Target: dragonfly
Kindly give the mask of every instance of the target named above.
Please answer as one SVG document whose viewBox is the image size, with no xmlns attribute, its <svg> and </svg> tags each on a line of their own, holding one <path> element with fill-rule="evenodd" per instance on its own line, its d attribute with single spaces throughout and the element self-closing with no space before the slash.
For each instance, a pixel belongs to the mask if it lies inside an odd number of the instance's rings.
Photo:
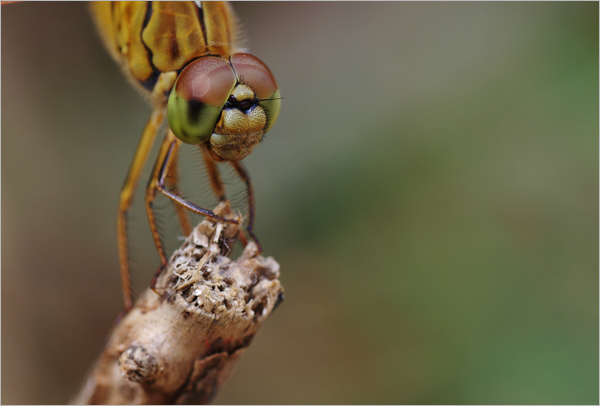
<svg viewBox="0 0 600 406">
<path fill-rule="evenodd" d="M 162 123 L 166 118 L 168 126 L 145 191 L 145 208 L 154 242 L 160 258 L 161 264 L 151 284 L 153 290 L 156 278 L 167 264 L 167 256 L 158 231 L 153 205 L 158 192 L 172 199 L 183 234 L 188 235 L 192 230 L 187 210 L 222 222 L 238 224 L 236 220 L 225 219 L 187 200 L 175 192 L 178 181 L 177 157 L 181 144 L 198 145 L 205 163 L 212 190 L 220 201 L 226 200 L 226 193 L 216 163 L 229 162 L 243 182 L 247 191 L 249 215 L 246 231 L 262 252 L 262 246 L 253 231 L 255 210 L 254 195 L 250 176 L 242 161 L 262 139 L 265 133 L 272 128 L 279 114 L 281 103 L 280 93 L 275 78 L 267 66 L 255 56 L 242 52 L 238 45 L 241 39 L 232 7 L 226 2 L 203 2 L 92 2 L 91 9 L 94 21 L 107 49 L 132 84 L 144 93 L 152 105 L 152 112 L 143 130 L 120 194 L 117 218 L 117 234 L 121 281 L 126 311 L 131 308 L 133 302 L 128 253 L 127 213 L 132 204 L 135 189 Z"/>
</svg>

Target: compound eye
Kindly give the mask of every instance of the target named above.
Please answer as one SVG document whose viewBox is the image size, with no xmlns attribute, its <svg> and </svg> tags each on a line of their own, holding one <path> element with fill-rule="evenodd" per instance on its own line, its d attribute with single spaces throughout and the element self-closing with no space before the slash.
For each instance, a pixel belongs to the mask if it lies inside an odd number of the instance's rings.
<svg viewBox="0 0 600 406">
<path fill-rule="evenodd" d="M 269 69 L 262 61 L 250 54 L 239 53 L 231 56 L 231 63 L 240 83 L 246 84 L 254 91 L 259 99 L 266 99 L 272 96 L 278 89 L 277 84 L 273 75 Z"/>
<path fill-rule="evenodd" d="M 235 73 L 227 60 L 217 57 L 208 56 L 197 59 L 186 66 L 179 75 L 170 94 L 167 106 L 167 111 L 169 127 L 180 140 L 189 144 L 199 144 L 208 141 L 218 121 L 222 109 L 229 97 L 236 83 Z"/>
<path fill-rule="evenodd" d="M 278 86 L 273 75 L 267 66 L 260 60 L 254 56 L 249 54 L 239 53 L 231 56 L 230 60 L 236 75 L 239 82 L 248 86 L 256 95 L 259 100 L 259 104 L 265 111 L 267 118 L 267 122 L 264 131 L 268 131 L 274 124 L 279 114 L 281 104 Z"/>
</svg>

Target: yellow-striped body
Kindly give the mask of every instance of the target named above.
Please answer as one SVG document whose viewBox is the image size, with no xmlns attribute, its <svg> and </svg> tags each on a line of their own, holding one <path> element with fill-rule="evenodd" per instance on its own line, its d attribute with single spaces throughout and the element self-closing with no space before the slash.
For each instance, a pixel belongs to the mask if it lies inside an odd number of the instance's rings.
<svg viewBox="0 0 600 406">
<path fill-rule="evenodd" d="M 125 1 L 121 2 L 94 2 L 91 6 L 95 22 L 108 50 L 134 84 L 152 94 L 161 74 L 174 72 L 173 77 L 192 60 L 205 55 L 211 55 L 227 57 L 238 50 L 234 47 L 238 41 L 236 18 L 229 4 L 222 2 L 201 2 L 201 8 L 194 2 L 146 2 Z M 164 92 L 155 92 L 158 103 L 166 101 Z"/>
</svg>

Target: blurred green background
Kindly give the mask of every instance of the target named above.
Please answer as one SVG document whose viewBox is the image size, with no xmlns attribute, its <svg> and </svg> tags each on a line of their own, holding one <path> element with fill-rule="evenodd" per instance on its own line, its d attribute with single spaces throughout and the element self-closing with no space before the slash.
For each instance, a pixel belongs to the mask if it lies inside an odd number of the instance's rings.
<svg viewBox="0 0 600 406">
<path fill-rule="evenodd" d="M 555 2 L 551 3 L 267 3 L 234 4 L 247 34 L 249 50 L 270 66 L 285 98 L 278 123 L 246 161 L 257 193 L 257 231 L 267 254 L 279 260 L 286 297 L 247 352 L 215 403 L 446 403 L 598 404 L 598 257 L 598 109 L 598 3 Z M 2 403 L 65 403 L 80 385 L 122 306 L 117 260 L 115 222 L 118 194 L 149 109 L 105 52 L 83 3 L 30 3 L 2 6 Z M 138 243 L 136 285 L 142 289 L 158 264 L 139 198 L 134 220 Z M 198 183 L 193 171 L 183 176 Z"/>
</svg>

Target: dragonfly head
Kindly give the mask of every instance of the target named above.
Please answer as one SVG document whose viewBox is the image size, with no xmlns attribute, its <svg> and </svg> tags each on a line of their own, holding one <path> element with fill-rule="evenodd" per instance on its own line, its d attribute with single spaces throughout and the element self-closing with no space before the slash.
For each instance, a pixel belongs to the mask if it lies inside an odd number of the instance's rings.
<svg viewBox="0 0 600 406">
<path fill-rule="evenodd" d="M 261 140 L 264 134 L 272 128 L 279 114 L 281 102 L 278 87 L 272 74 L 266 65 L 256 57 L 248 54 L 234 54 L 228 59 L 212 56 L 202 57 L 193 61 L 182 70 L 170 94 L 167 106 L 168 121 L 170 128 L 179 139 L 188 144 L 206 144 L 211 156 L 218 161 L 238 161 L 246 157 Z"/>
</svg>

